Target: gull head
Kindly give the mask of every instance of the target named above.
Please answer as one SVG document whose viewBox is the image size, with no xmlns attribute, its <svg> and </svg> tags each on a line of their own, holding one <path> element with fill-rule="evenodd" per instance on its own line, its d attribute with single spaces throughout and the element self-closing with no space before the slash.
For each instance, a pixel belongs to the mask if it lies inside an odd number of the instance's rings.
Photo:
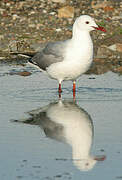
<svg viewBox="0 0 122 180">
<path fill-rule="evenodd" d="M 77 18 L 73 26 L 73 30 L 74 28 L 73 32 L 75 29 L 82 31 L 86 31 L 89 32 L 95 30 L 99 30 L 105 32 L 106 32 L 105 28 L 101 26 L 98 26 L 95 22 L 93 18 L 87 15 L 81 15 L 81 16 Z"/>
</svg>

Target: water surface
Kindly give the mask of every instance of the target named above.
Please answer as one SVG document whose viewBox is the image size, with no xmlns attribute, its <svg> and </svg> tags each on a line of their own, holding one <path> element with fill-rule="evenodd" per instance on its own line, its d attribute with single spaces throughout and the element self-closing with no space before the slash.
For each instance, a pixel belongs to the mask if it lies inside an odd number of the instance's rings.
<svg viewBox="0 0 122 180">
<path fill-rule="evenodd" d="M 0 179 L 5 180 L 12 180 L 16 179 L 31 180 L 35 179 L 46 180 L 53 180 L 57 179 L 66 180 L 70 179 L 75 180 L 80 180 L 82 179 L 89 180 L 108 179 L 106 180 L 122 179 L 122 76 L 119 76 L 111 72 L 101 75 L 83 75 L 77 83 L 77 88 L 76 103 L 72 99 L 72 82 L 64 82 L 63 87 L 62 100 L 58 101 L 57 86 L 57 82 L 50 79 L 42 73 L 35 69 L 29 67 L 15 66 L 1 65 L 0 68 L 0 153 Z M 25 77 L 11 74 L 17 71 L 22 71 L 25 70 L 31 71 L 33 75 Z M 100 158 L 107 156 L 103 161 L 94 161 L 95 157 Z"/>
</svg>

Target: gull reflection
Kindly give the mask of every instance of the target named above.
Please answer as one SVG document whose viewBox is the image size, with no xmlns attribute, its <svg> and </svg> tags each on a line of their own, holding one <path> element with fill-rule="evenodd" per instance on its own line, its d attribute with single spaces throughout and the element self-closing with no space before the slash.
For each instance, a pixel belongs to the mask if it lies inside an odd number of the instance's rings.
<svg viewBox="0 0 122 180">
<path fill-rule="evenodd" d="M 58 102 L 54 102 L 42 108 L 35 110 L 29 112 L 30 118 L 29 118 L 23 122 L 25 123 L 40 126 L 44 131 L 47 137 L 53 138 L 53 139 L 70 144 L 72 148 L 72 159 L 75 166 L 79 169 L 83 171 L 85 171 L 89 170 L 93 168 L 97 161 L 101 161 L 105 159 L 105 156 L 92 156 L 90 152 L 93 139 L 93 123 L 91 118 L 89 114 L 83 109 L 76 104 L 76 102 L 72 101 L 65 101 L 59 100 Z"/>
</svg>

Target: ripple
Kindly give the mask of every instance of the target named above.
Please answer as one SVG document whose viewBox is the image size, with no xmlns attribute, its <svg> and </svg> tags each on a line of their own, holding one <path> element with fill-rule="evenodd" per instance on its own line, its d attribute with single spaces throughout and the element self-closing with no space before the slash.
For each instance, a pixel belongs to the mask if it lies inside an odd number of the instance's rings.
<svg viewBox="0 0 122 180">
<path fill-rule="evenodd" d="M 4 91 L 1 95 L 8 96 L 17 100 L 23 101 L 27 101 L 27 100 L 31 101 L 35 101 L 37 102 L 43 100 L 50 100 L 54 99 L 58 97 L 58 93 L 57 88 L 40 88 L 32 87 L 29 89 L 18 89 L 20 90 L 10 91 L 10 89 L 8 94 L 8 91 Z M 122 99 L 122 89 L 112 88 L 97 88 L 83 87 L 79 87 L 76 92 L 76 97 L 77 99 L 99 101 L 114 101 L 112 100 L 121 101 Z M 62 97 L 63 98 L 68 97 L 72 98 L 72 91 L 71 87 L 69 88 L 63 88 Z"/>
<path fill-rule="evenodd" d="M 92 100 L 99 100 L 103 101 L 110 100 L 108 101 L 112 100 L 116 100 L 118 101 L 122 100 L 122 89 L 116 88 L 98 88 L 84 87 L 80 87 L 79 86 L 78 91 L 80 94 L 82 93 L 81 97 L 82 95 L 82 97 L 85 96 L 85 99 Z"/>
</svg>

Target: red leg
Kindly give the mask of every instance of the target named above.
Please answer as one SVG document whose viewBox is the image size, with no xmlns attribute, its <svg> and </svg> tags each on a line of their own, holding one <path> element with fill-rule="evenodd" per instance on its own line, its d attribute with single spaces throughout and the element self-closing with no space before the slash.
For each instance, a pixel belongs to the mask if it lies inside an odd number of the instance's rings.
<svg viewBox="0 0 122 180">
<path fill-rule="evenodd" d="M 58 92 L 61 93 L 62 91 L 61 87 L 61 83 L 59 83 L 59 87 Z"/>
<path fill-rule="evenodd" d="M 75 101 L 75 96 L 76 88 L 76 84 L 74 80 L 73 85 L 73 98 Z"/>
<path fill-rule="evenodd" d="M 61 87 L 61 83 L 59 83 L 59 89 L 58 90 L 59 94 L 59 98 L 61 98 L 61 94 L 62 90 Z"/>
<path fill-rule="evenodd" d="M 76 84 L 77 83 L 73 82 L 73 92 L 77 91 L 76 90 Z"/>
</svg>

